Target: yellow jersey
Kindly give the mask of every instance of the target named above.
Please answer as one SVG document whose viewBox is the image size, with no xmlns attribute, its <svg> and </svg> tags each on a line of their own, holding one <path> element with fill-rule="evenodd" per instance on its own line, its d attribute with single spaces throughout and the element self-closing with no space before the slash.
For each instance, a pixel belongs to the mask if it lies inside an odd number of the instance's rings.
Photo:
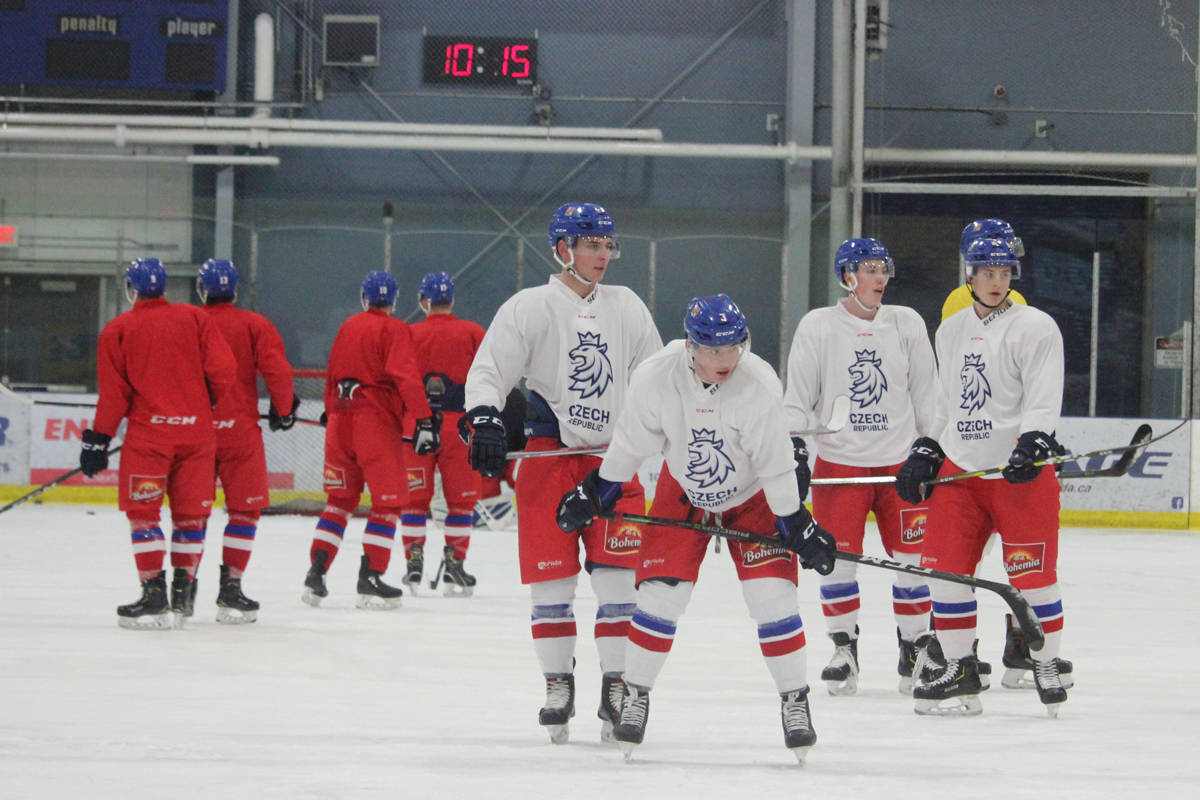
<svg viewBox="0 0 1200 800">
<path fill-rule="evenodd" d="M 952 315 L 972 305 L 973 301 L 968 284 L 963 284 L 951 292 L 947 297 L 943 305 L 941 317 L 943 321 Z M 1014 302 L 1023 305 L 1029 305 L 1024 297 L 1015 290 L 1011 290 L 1009 296 Z"/>
</svg>

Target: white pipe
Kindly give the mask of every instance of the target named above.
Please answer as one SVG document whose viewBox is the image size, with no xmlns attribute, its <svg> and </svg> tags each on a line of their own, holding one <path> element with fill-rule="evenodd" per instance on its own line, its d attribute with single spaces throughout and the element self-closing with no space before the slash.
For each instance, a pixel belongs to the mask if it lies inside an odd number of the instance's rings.
<svg viewBox="0 0 1200 800">
<path fill-rule="evenodd" d="M 933 183 L 865 182 L 862 187 L 865 192 L 879 194 L 997 195 L 1024 195 L 1077 197 L 1084 196 L 1128 197 L 1175 197 L 1186 198 L 1195 195 L 1196 189 L 1192 186 L 1080 185 L 1002 184 Z"/>
<path fill-rule="evenodd" d="M 852 210 L 852 237 L 862 237 L 863 210 L 862 206 L 865 151 L 865 94 L 866 28 L 866 0 L 855 0 L 854 39 L 854 78 L 851 126 L 852 130 L 852 185 L 853 189 Z"/>
<path fill-rule="evenodd" d="M 127 128 L 121 124 L 114 128 L 69 128 L 8 125 L 0 128 L 0 141 L 77 142 L 117 143 L 121 145 L 180 144 L 220 146 L 242 146 L 254 149 L 272 147 L 325 147 L 329 148 L 538 153 L 589 155 L 647 156 L 793 160 L 802 159 L 830 159 L 829 146 L 801 146 L 791 142 L 780 145 L 755 145 L 557 140 L 448 136 L 411 136 L 383 134 L 325 133 L 294 131 L 275 131 L 267 127 L 244 130 L 181 130 L 150 128 Z"/>
<path fill-rule="evenodd" d="M 950 149 L 866 148 L 865 157 L 868 162 L 880 164 L 884 163 L 1029 166 L 1084 166 L 1140 168 L 1172 168 L 1193 169 L 1197 163 L 1194 153 L 1181 154 L 1131 153 L 1080 151 L 1021 151 Z"/>
<path fill-rule="evenodd" d="M 58 114 L 35 112 L 0 113 L 0 125 L 19 124 L 81 126 L 107 126 L 183 128 L 199 130 L 260 128 L 299 131 L 388 133 L 418 135 L 445 135 L 523 137 L 541 139 L 606 139 L 640 141 L 663 141 L 661 129 L 641 129 L 582 127 L 559 127 L 405 123 L 370 121 L 342 121 L 276 118 L 266 119 L 243 117 L 86 114 Z"/>
<path fill-rule="evenodd" d="M 274 22 L 270 14 L 262 12 L 255 19 L 254 93 L 254 100 L 265 104 L 255 109 L 252 116 L 260 120 L 271 116 L 271 110 L 268 104 L 274 100 Z"/>
</svg>

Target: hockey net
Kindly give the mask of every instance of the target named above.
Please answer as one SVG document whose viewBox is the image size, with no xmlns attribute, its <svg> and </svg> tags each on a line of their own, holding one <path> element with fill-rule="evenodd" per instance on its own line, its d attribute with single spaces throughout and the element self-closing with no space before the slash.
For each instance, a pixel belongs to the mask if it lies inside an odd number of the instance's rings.
<svg viewBox="0 0 1200 800">
<path fill-rule="evenodd" d="M 324 429 L 315 423 L 324 410 L 323 397 L 326 372 L 322 369 L 294 369 L 293 374 L 293 389 L 300 402 L 297 412 L 297 424 L 287 431 L 270 432 L 264 429 L 264 441 L 269 480 L 271 503 L 262 513 L 269 514 L 319 514 L 324 508 L 323 476 L 324 456 Z"/>
</svg>

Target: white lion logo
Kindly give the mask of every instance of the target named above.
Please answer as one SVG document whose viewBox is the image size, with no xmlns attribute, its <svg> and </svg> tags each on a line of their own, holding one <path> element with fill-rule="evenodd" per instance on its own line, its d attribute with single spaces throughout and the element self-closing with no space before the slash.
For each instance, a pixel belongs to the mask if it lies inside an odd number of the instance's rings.
<svg viewBox="0 0 1200 800">
<path fill-rule="evenodd" d="M 602 344 L 598 333 L 577 333 L 579 344 L 568 353 L 571 362 L 570 383 L 569 390 L 579 392 L 580 399 L 603 394 L 612 381 L 613 370 L 607 355 L 607 344 Z"/>
<path fill-rule="evenodd" d="M 850 388 L 852 401 L 859 407 L 864 408 L 879 402 L 888 387 L 887 380 L 881 369 L 881 359 L 876 357 L 875 352 L 871 350 L 855 350 L 856 361 L 848 369 L 852 379 Z"/>
<path fill-rule="evenodd" d="M 692 440 L 688 445 L 688 453 L 687 478 L 696 481 L 701 489 L 723 482 L 734 467 L 729 456 L 723 452 L 723 439 L 716 439 L 716 431 L 705 429 L 692 429 Z"/>
<path fill-rule="evenodd" d="M 978 409 L 982 408 L 987 398 L 991 396 L 990 384 L 984 374 L 985 366 L 982 362 L 982 356 L 978 354 L 964 354 L 964 364 L 960 372 L 960 377 L 962 389 L 960 408 L 965 409 L 969 414 Z"/>
</svg>

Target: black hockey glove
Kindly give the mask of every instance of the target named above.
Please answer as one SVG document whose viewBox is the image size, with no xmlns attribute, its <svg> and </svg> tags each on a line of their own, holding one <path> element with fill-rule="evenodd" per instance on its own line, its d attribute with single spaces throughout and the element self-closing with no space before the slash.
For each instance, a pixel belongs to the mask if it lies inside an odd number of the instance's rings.
<svg viewBox="0 0 1200 800">
<path fill-rule="evenodd" d="M 493 478 L 501 476 L 506 466 L 507 449 L 505 428 L 498 409 L 493 406 L 480 406 L 470 409 L 458 422 L 460 439 L 468 445 L 468 459 L 471 467 L 486 477 Z"/>
<path fill-rule="evenodd" d="M 804 502 L 808 495 L 811 478 L 811 472 L 808 462 L 808 451 L 803 439 L 799 437 L 792 437 L 793 453 L 796 464 L 795 471 L 800 501 Z"/>
<path fill-rule="evenodd" d="M 776 517 L 776 525 L 784 545 L 789 550 L 797 554 L 802 567 L 815 570 L 822 575 L 828 575 L 833 571 L 836 558 L 837 546 L 832 534 L 820 527 L 805 509 L 801 508 L 796 512 L 785 517 Z"/>
<path fill-rule="evenodd" d="M 91 477 L 105 470 L 108 466 L 108 447 L 111 441 L 111 436 L 88 429 L 81 433 L 82 445 L 80 456 L 80 468 L 84 475 Z"/>
<path fill-rule="evenodd" d="M 271 431 L 289 430 L 295 425 L 296 419 L 296 412 L 300 405 L 300 398 L 295 396 L 294 398 L 291 411 L 284 415 L 279 415 L 272 405 L 268 410 L 268 426 Z"/>
<path fill-rule="evenodd" d="M 936 441 L 928 437 L 920 437 L 912 445 L 909 456 L 899 470 L 895 480 L 895 487 L 898 494 L 902 499 L 911 504 L 918 504 L 927 499 L 934 489 L 933 485 L 926 486 L 922 485 L 937 476 L 946 456 Z"/>
<path fill-rule="evenodd" d="M 431 417 L 418 419 L 415 424 L 413 439 L 413 447 L 417 455 L 422 456 L 434 453 L 440 448 L 440 432 L 442 421 L 441 412 L 435 411 Z"/>
<path fill-rule="evenodd" d="M 620 497 L 622 490 L 622 484 L 606 480 L 599 476 L 599 467 L 589 472 L 576 488 L 566 493 L 561 499 L 556 512 L 556 522 L 564 532 L 571 533 L 587 526 L 600 514 L 611 511 Z"/>
<path fill-rule="evenodd" d="M 1009 464 L 1002 471 L 1003 478 L 1013 484 L 1027 483 L 1036 479 L 1041 471 L 1042 465 L 1034 464 L 1064 450 L 1052 435 L 1039 431 L 1031 431 L 1021 434 L 1009 459 Z"/>
</svg>

